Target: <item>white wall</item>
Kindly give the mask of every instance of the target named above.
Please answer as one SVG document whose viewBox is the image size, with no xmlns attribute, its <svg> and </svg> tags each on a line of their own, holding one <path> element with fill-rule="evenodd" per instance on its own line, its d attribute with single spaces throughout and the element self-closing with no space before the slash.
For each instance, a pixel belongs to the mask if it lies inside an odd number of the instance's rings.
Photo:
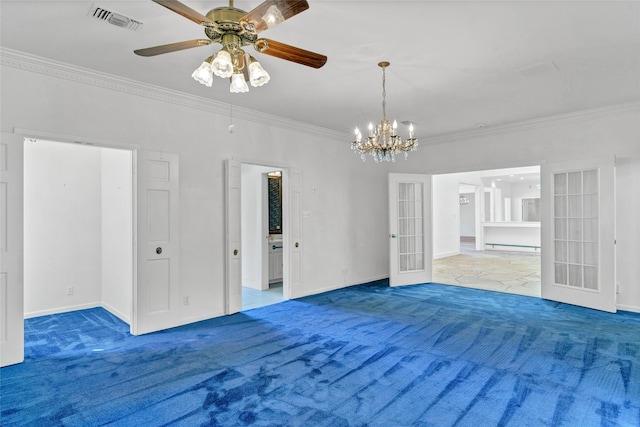
<svg viewBox="0 0 640 427">
<path fill-rule="evenodd" d="M 101 226 L 101 253 L 102 257 L 101 300 L 101 305 L 126 322 L 130 323 L 132 300 L 133 272 L 132 187 L 132 152 L 127 150 L 100 148 L 101 154 L 101 195 L 102 199 Z"/>
<path fill-rule="evenodd" d="M 471 170 L 494 169 L 519 166 L 539 165 L 548 162 L 616 155 L 616 205 L 617 251 L 616 273 L 620 289 L 618 296 L 618 307 L 625 310 L 640 311 L 640 265 L 637 261 L 640 253 L 640 162 L 640 107 L 636 104 L 564 116 L 556 120 L 534 121 L 515 127 L 493 130 L 486 128 L 482 131 L 450 139 L 437 144 L 421 144 L 419 151 L 412 154 L 415 161 L 401 164 L 407 168 L 406 172 L 423 173 L 453 173 Z"/>
<path fill-rule="evenodd" d="M 461 184 L 468 186 L 475 186 L 481 189 L 486 185 L 486 181 L 483 177 L 507 174 L 529 169 L 507 168 L 498 170 L 494 169 L 454 173 L 437 174 L 433 176 L 433 194 L 432 198 L 433 210 L 433 241 L 434 259 L 456 255 L 460 253 L 460 245 L 461 227 L 460 217 L 461 213 L 461 208 L 459 204 L 459 189 Z M 479 223 L 475 223 L 475 237 L 481 239 L 482 230 Z M 477 200 L 473 201 L 480 204 L 479 209 L 481 213 L 488 209 L 484 200 Z M 481 221 L 485 220 L 482 214 Z M 483 197 L 486 194 L 482 190 Z"/>
<path fill-rule="evenodd" d="M 25 301 L 24 312 L 27 317 L 99 306 L 103 306 L 126 322 L 130 321 L 132 289 L 132 157 L 129 151 L 41 140 L 25 143 Z M 70 296 L 69 287 L 74 287 Z"/>
<path fill-rule="evenodd" d="M 180 159 L 180 294 L 190 296 L 191 305 L 179 307 L 178 322 L 183 323 L 223 315 L 225 302 L 224 249 L 224 160 L 230 158 L 249 163 L 274 164 L 297 168 L 302 171 L 301 209 L 309 214 L 301 223 L 302 272 L 300 286 L 292 290 L 292 298 L 388 277 L 388 245 L 387 166 L 368 161 L 364 164 L 335 133 L 275 118 L 267 120 L 234 106 L 234 134 L 228 134 L 228 108 L 218 108 L 209 99 L 230 96 L 227 91 L 216 93 L 207 88 L 206 99 L 172 98 L 173 94 L 119 82 L 90 84 L 93 76 L 65 76 L 66 70 L 39 71 L 40 63 L 32 67 L 13 67 L 3 62 L 1 124 L 6 131 L 16 129 L 25 134 L 45 134 L 60 139 L 176 153 Z"/>
<path fill-rule="evenodd" d="M 612 114 L 589 115 L 588 120 L 564 120 L 523 127 L 521 131 L 492 132 L 490 128 L 437 143 L 423 139 L 418 151 L 410 155 L 409 160 L 390 164 L 363 163 L 348 149 L 349 131 L 342 135 L 274 118 L 266 118 L 234 106 L 234 134 L 228 134 L 228 108 L 220 108 L 204 99 L 228 99 L 229 94 L 209 87 L 202 98 L 184 97 L 132 83 L 110 80 L 106 83 L 93 75 L 77 75 L 67 69 L 51 68 L 29 58 L 15 58 L 2 64 L 2 98 L 1 123 L 4 130 L 67 136 L 70 140 L 109 141 L 116 145 L 177 153 L 180 157 L 180 294 L 191 296 L 191 305 L 181 307 L 180 322 L 187 322 L 224 314 L 224 222 L 223 161 L 228 158 L 288 165 L 302 170 L 302 211 L 308 213 L 302 220 L 302 262 L 301 287 L 291 290 L 293 298 L 388 276 L 388 225 L 387 172 L 439 174 L 541 164 L 548 161 L 604 155 L 618 155 L 618 276 L 620 283 L 619 303 L 624 307 L 640 309 L 640 264 L 636 262 L 640 247 L 639 209 L 640 189 L 640 115 L 637 108 Z"/>
<path fill-rule="evenodd" d="M 459 189 L 460 181 L 458 176 L 452 175 L 434 175 L 432 178 L 432 217 L 433 258 L 436 259 L 456 255 L 460 253 L 460 218 Z"/>
<path fill-rule="evenodd" d="M 528 182 L 530 183 L 515 184 L 511 184 L 512 204 L 512 217 L 513 221 L 522 221 L 522 198 L 540 198 L 540 190 L 537 188 L 536 183 Z"/>
<path fill-rule="evenodd" d="M 101 175 L 101 152 L 93 147 L 42 141 L 25 143 L 24 199 L 25 241 L 24 279 L 25 283 L 25 317 L 97 306 L 101 299 Z M 67 295 L 68 287 L 73 287 L 73 295 Z"/>
<path fill-rule="evenodd" d="M 241 168 L 241 206 L 242 255 L 242 286 L 263 290 L 268 289 L 268 279 L 266 241 L 268 226 L 268 218 L 266 210 L 267 193 L 266 189 L 267 183 L 266 173 L 276 170 L 276 168 L 242 163 Z"/>
<path fill-rule="evenodd" d="M 506 214 L 505 207 L 505 198 L 511 198 L 511 184 L 504 181 L 499 181 L 490 178 L 482 177 L 481 179 L 485 191 L 485 195 L 492 203 L 485 203 L 485 221 L 489 221 L 500 222 L 505 221 Z M 480 177 L 487 172 L 479 172 Z"/>
<path fill-rule="evenodd" d="M 476 235 L 475 222 L 476 224 L 475 211 L 476 207 L 475 198 L 475 193 L 462 193 L 467 199 L 469 203 L 465 205 L 460 205 L 460 236 L 469 237 L 475 237 Z"/>
</svg>

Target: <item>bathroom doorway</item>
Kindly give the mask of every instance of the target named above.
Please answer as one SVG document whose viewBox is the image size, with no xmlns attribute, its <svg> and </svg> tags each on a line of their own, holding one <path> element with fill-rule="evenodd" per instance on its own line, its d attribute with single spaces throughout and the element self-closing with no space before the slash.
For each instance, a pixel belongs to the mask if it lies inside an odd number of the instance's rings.
<svg viewBox="0 0 640 427">
<path fill-rule="evenodd" d="M 241 207 L 242 245 L 244 249 L 242 257 L 242 311 L 277 303 L 284 300 L 283 286 L 284 282 L 283 271 L 283 223 L 287 211 L 283 205 L 282 188 L 282 169 L 277 167 L 242 163 L 241 168 Z"/>
</svg>

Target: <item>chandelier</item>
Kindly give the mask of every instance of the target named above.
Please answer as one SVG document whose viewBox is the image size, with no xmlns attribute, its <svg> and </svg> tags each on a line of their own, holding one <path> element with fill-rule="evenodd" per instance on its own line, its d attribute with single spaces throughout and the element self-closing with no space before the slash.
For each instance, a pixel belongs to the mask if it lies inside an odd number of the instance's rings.
<svg viewBox="0 0 640 427">
<path fill-rule="evenodd" d="M 215 55 L 209 57 L 193 72 L 192 77 L 200 83 L 208 87 L 213 85 L 214 75 L 223 78 L 230 78 L 230 93 L 244 93 L 249 91 L 247 79 L 253 87 L 258 87 L 267 83 L 270 79 L 269 75 L 255 58 L 240 48 L 241 41 L 239 36 L 232 34 L 224 35 L 223 48 Z M 267 40 L 261 40 L 260 43 L 266 44 Z"/>
<path fill-rule="evenodd" d="M 395 119 L 392 124 L 386 117 L 386 79 L 385 70 L 391 63 L 384 61 L 377 64 L 382 68 L 383 75 L 382 84 L 383 91 L 382 92 L 383 97 L 382 106 L 383 116 L 375 128 L 371 121 L 368 126 L 368 136 L 364 139 L 360 131 L 356 126 L 355 133 L 356 140 L 351 143 L 351 147 L 354 152 L 360 155 L 361 159 L 365 162 L 367 153 L 373 157 L 376 163 L 387 161 L 395 162 L 397 154 L 404 152 L 405 161 L 408 156 L 408 152 L 417 150 L 418 143 L 413 134 L 414 129 L 412 123 L 409 123 L 409 138 L 403 139 L 397 133 L 397 122 Z"/>
</svg>

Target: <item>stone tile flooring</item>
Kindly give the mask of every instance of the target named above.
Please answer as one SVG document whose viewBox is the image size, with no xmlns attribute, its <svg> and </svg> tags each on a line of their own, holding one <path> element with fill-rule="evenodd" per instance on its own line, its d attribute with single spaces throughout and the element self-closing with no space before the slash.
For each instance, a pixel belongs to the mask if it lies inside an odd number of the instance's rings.
<svg viewBox="0 0 640 427">
<path fill-rule="evenodd" d="M 433 260 L 433 282 L 439 283 L 508 293 L 529 296 L 540 297 L 540 253 L 528 252 L 494 251 L 495 250 L 476 251 L 474 242 L 461 242 L 461 254 L 454 256 Z"/>
<path fill-rule="evenodd" d="M 438 283 L 536 297 L 540 297 L 540 253 L 528 252 L 494 251 L 496 250 L 476 251 L 474 242 L 461 242 L 461 255 L 433 260 L 433 282 Z M 278 303 L 283 301 L 282 283 L 273 283 L 268 290 L 261 291 L 246 287 L 242 287 L 242 311 Z"/>
</svg>

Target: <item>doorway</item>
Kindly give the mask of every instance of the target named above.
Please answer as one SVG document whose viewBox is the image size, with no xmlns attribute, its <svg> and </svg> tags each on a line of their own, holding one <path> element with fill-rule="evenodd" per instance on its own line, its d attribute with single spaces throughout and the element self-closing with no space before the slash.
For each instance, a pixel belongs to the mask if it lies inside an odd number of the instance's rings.
<svg viewBox="0 0 640 427">
<path fill-rule="evenodd" d="M 282 194 L 282 169 L 278 167 L 241 163 L 241 190 L 242 270 L 242 311 L 273 304 L 284 301 L 283 249 L 283 224 L 287 211 Z"/>
<path fill-rule="evenodd" d="M 539 218 L 523 218 L 523 206 L 533 200 L 540 200 L 540 167 L 528 167 L 501 169 L 438 175 L 434 175 L 434 282 L 523 295 L 539 297 L 541 292 L 541 230 Z"/>
<path fill-rule="evenodd" d="M 97 307 L 101 307 L 131 325 L 133 281 L 133 154 L 131 150 L 27 138 L 24 142 L 24 314 L 25 318 Z"/>
</svg>

